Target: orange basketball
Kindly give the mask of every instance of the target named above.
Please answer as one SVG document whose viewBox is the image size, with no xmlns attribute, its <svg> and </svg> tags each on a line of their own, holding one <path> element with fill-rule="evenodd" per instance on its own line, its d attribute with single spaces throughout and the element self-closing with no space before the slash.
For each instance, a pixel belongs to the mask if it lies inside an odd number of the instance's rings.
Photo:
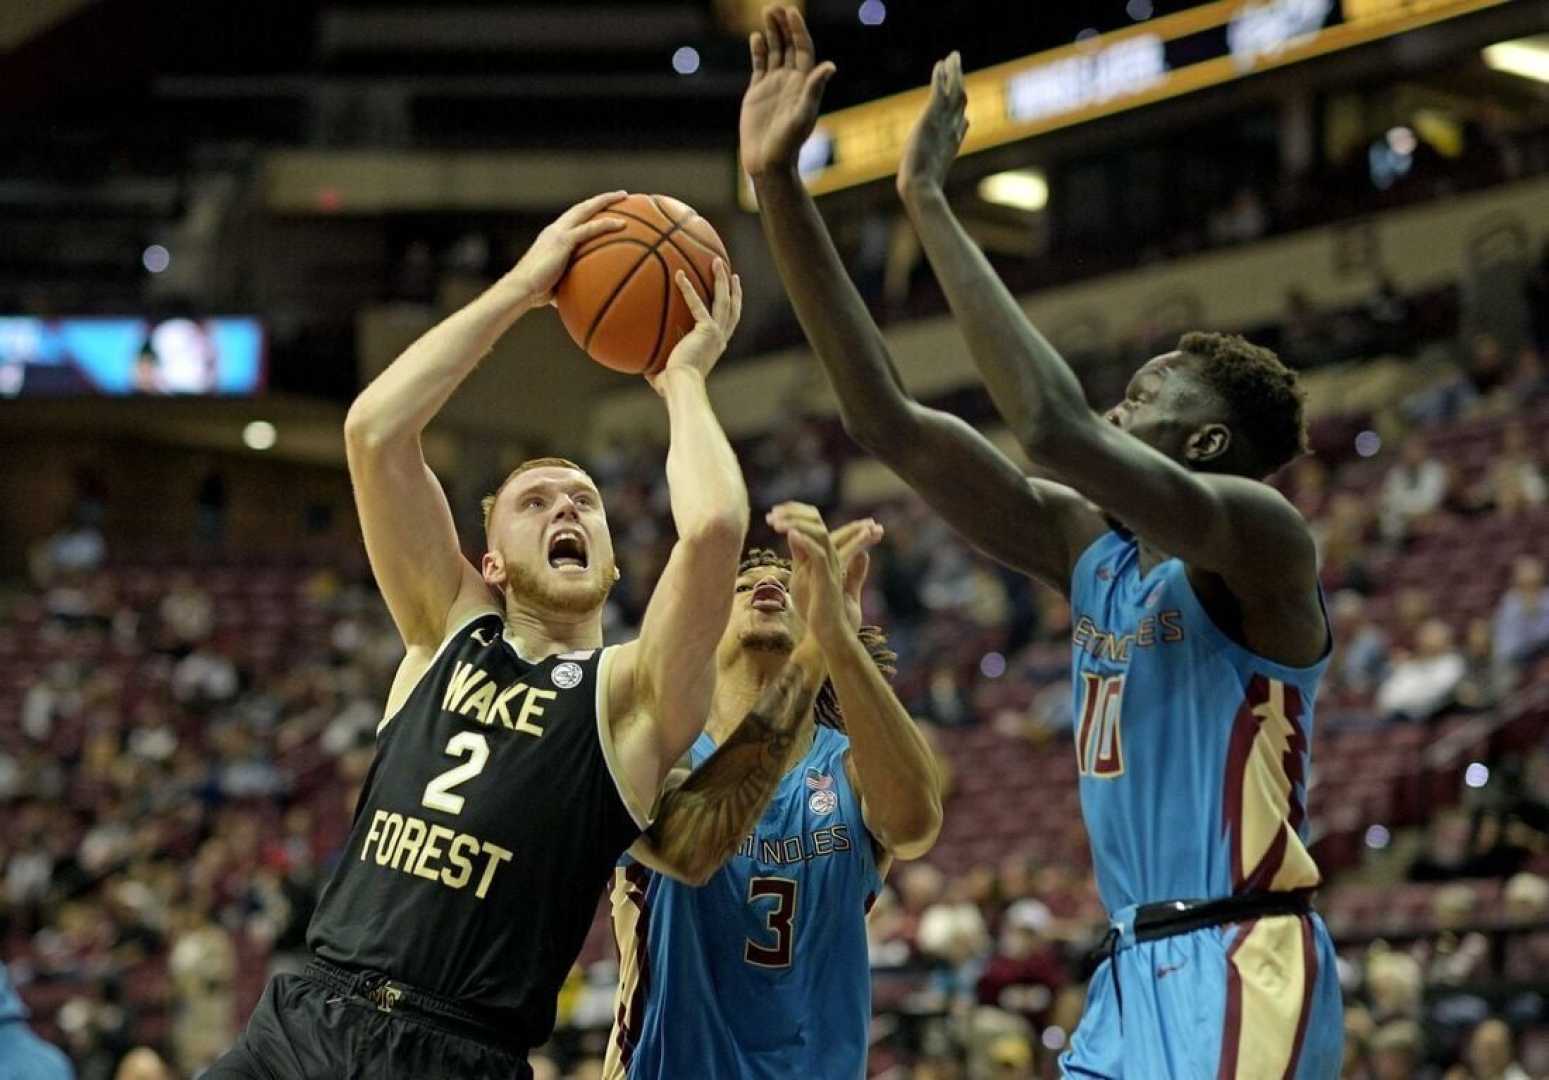
<svg viewBox="0 0 1549 1080">
<path fill-rule="evenodd" d="M 683 270 L 708 309 L 714 297 L 713 261 L 718 257 L 730 266 L 725 247 L 713 227 L 692 208 L 669 196 L 632 194 L 599 212 L 601 216 L 621 218 L 626 227 L 589 241 L 577 250 L 554 295 L 558 312 L 570 336 L 595 362 L 627 374 L 653 374 L 663 367 L 672 349 L 694 325 L 693 317 L 674 280 L 678 270 Z"/>
</svg>

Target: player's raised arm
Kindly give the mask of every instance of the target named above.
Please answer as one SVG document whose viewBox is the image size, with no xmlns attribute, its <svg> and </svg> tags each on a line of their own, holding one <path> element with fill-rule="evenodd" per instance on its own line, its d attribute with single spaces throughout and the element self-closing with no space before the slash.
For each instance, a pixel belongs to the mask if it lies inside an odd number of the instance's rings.
<svg viewBox="0 0 1549 1080">
<path fill-rule="evenodd" d="M 838 547 L 830 536 L 816 507 L 786 502 L 769 513 L 769 524 L 788 539 L 796 569 L 792 589 L 804 606 L 809 636 L 819 642 L 851 745 L 846 764 L 861 797 L 862 813 L 868 831 L 888 854 L 905 859 L 920 858 L 932 848 L 942 824 L 941 779 L 930 747 L 855 630 L 860 622 L 860 589 L 865 577 L 866 549 Z"/>
<path fill-rule="evenodd" d="M 1078 380 L 1058 352 L 1034 327 L 952 212 L 942 185 L 968 127 L 960 57 L 954 53 L 934 68 L 930 97 L 906 147 L 896 185 L 995 404 L 1025 451 L 1148 542 L 1194 566 L 1219 574 L 1248 594 L 1269 590 L 1309 591 L 1316 575 L 1312 542 L 1304 522 L 1290 504 L 1257 478 L 1247 445 L 1222 424 L 1206 424 L 1188 435 L 1177 456 L 1190 468 L 1126 431 L 1127 421 L 1139 408 L 1182 385 L 1165 385 L 1178 371 L 1158 361 L 1145 366 L 1132 382 L 1125 403 L 1104 418 L 1090 409 Z"/>
<path fill-rule="evenodd" d="M 749 502 L 740 466 L 713 412 L 706 390 L 706 378 L 723 352 L 741 314 L 741 285 L 722 261 L 716 260 L 713 311 L 707 311 L 681 271 L 676 281 L 697 321 L 695 327 L 674 349 L 663 370 L 649 381 L 667 405 L 671 435 L 666 466 L 672 514 L 678 538 L 646 609 L 638 639 L 621 647 L 610 669 L 609 683 L 616 720 L 615 737 L 630 786 L 647 807 L 664 777 L 703 729 L 714 687 L 714 652 L 729 614 L 739 558 L 748 523 Z"/>
<path fill-rule="evenodd" d="M 363 390 L 349 409 L 344 428 L 348 462 L 369 560 L 388 608 L 407 647 L 435 649 L 453 617 L 476 606 L 494 606 L 480 575 L 460 554 L 452 516 L 441 486 L 424 461 L 420 438 L 426 426 L 507 329 L 526 312 L 547 303 L 577 244 L 622 226 L 616 219 L 589 220 L 598 211 L 624 197 L 623 191 L 596 196 L 572 207 L 545 229 L 517 265 L 481 296 L 425 333 Z"/>
<path fill-rule="evenodd" d="M 789 763 L 790 749 L 801 724 L 811 711 L 826 672 L 820 643 L 808 632 L 793 651 L 785 667 L 763 691 L 756 704 L 698 769 L 675 768 L 665 782 L 654 822 L 630 850 L 632 855 L 648 866 L 693 886 L 705 883 L 723 865 L 762 816 Z M 834 539 L 843 566 L 865 559 L 865 551 L 880 539 L 881 528 L 869 519 L 850 523 L 836 532 Z M 854 627 L 859 627 L 858 604 Z"/>
<path fill-rule="evenodd" d="M 824 85 L 835 70 L 833 63 L 815 64 L 812 40 L 798 12 L 774 7 L 766 12 L 765 30 L 751 35 L 752 77 L 741 108 L 741 161 L 754 183 L 767 240 L 797 315 L 837 397 L 847 433 L 896 472 L 959 532 L 992 558 L 1066 590 L 1071 560 L 1102 527 L 1077 496 L 1059 485 L 1030 480 L 984 437 L 954 415 L 920 405 L 910 397 L 894 366 L 884 338 L 846 272 L 820 214 L 799 178 L 796 163 L 800 147 L 813 131 Z"/>
</svg>

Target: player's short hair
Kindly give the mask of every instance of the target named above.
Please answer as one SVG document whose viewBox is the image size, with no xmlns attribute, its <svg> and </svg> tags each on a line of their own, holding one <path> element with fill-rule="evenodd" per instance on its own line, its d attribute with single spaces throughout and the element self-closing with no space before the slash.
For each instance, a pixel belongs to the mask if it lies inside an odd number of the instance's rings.
<svg viewBox="0 0 1549 1080">
<path fill-rule="evenodd" d="M 1192 331 L 1181 336 L 1177 348 L 1197 360 L 1199 377 L 1219 395 L 1229 410 L 1234 436 L 1248 448 L 1249 464 L 1258 478 L 1267 477 L 1307 451 L 1307 429 L 1304 411 L 1305 396 L 1296 373 L 1286 366 L 1272 350 L 1251 344 L 1240 335 Z"/>
<path fill-rule="evenodd" d="M 481 501 L 481 507 L 484 530 L 488 532 L 493 510 L 501 493 L 508 484 L 519 475 L 534 469 L 549 467 L 566 468 L 575 470 L 585 474 L 586 470 L 576 463 L 566 458 L 550 456 L 529 459 L 518 464 L 502 481 L 493 492 L 484 496 Z"/>
<path fill-rule="evenodd" d="M 856 633 L 877 668 L 890 680 L 896 675 L 897 654 L 889 648 L 886 635 L 879 626 L 863 625 Z M 816 723 L 844 732 L 845 728 L 842 710 L 831 680 L 825 679 L 814 702 Z M 793 569 L 790 559 L 771 549 L 763 548 L 750 548 L 739 565 L 738 577 L 755 569 L 774 568 L 789 571 Z"/>
</svg>

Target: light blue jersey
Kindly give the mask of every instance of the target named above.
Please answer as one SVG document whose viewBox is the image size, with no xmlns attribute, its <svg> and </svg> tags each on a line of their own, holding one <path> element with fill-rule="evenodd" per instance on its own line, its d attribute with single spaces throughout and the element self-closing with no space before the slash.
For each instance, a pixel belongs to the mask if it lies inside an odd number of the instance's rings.
<svg viewBox="0 0 1549 1080">
<path fill-rule="evenodd" d="M 844 766 L 849 740 L 835 730 L 819 726 L 808 754 L 782 778 L 761 820 L 733 857 L 703 887 L 689 887 L 626 857 L 615 873 L 612 907 L 621 968 L 616 1017 L 604 1074 L 610 1080 L 684 1080 L 692 1076 L 732 1080 L 859 1080 L 864 1076 L 870 1016 L 870 978 L 864 918 L 882 885 L 871 838 L 863 823 L 859 796 L 849 783 Z M 713 739 L 703 734 L 691 750 L 691 764 L 697 768 L 716 749 Z"/>
<path fill-rule="evenodd" d="M 74 1072 L 66 1056 L 56 1047 L 39 1038 L 27 1024 L 29 1012 L 12 983 L 4 965 L 0 963 L 0 1080 L 71 1080 Z"/>
<path fill-rule="evenodd" d="M 1094 975 L 1081 1025 L 1061 1063 L 1065 1075 L 1085 1077 L 1322 1077 L 1338 1075 L 1342 1020 L 1332 944 L 1317 915 L 1257 918 L 1140 943 L 1132 934 L 1136 906 L 1160 901 L 1216 899 L 1248 893 L 1310 891 L 1321 879 L 1306 846 L 1306 799 L 1315 696 L 1328 656 L 1306 668 L 1289 667 L 1261 658 L 1229 638 L 1213 623 L 1193 591 L 1184 562 L 1168 559 L 1142 576 L 1136 540 L 1111 531 L 1094 542 L 1077 561 L 1071 584 L 1075 734 L 1081 803 L 1101 898 L 1120 937 L 1120 950 Z"/>
</svg>

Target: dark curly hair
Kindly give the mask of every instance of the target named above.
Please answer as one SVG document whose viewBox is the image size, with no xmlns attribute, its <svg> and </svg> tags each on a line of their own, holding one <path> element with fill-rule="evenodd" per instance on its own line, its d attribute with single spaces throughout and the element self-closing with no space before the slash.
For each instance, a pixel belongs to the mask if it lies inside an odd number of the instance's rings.
<svg viewBox="0 0 1549 1080">
<path fill-rule="evenodd" d="M 1182 335 L 1177 348 L 1196 360 L 1199 377 L 1220 396 L 1228 409 L 1234 436 L 1247 451 L 1245 466 L 1258 478 L 1265 478 L 1307 451 L 1307 430 L 1304 412 L 1304 395 L 1295 372 L 1288 368 L 1272 350 L 1252 344 L 1239 335 L 1208 332 L 1193 332 Z"/>
<path fill-rule="evenodd" d="M 873 625 L 862 625 L 856 634 L 878 668 L 890 681 L 896 674 L 897 653 L 889 648 L 887 638 L 881 628 Z M 843 713 L 831 680 L 825 679 L 814 702 L 815 719 L 818 724 L 845 732 Z M 750 548 L 738 567 L 738 577 L 758 568 L 771 567 L 788 571 L 792 569 L 791 560 L 769 548 Z"/>
</svg>

